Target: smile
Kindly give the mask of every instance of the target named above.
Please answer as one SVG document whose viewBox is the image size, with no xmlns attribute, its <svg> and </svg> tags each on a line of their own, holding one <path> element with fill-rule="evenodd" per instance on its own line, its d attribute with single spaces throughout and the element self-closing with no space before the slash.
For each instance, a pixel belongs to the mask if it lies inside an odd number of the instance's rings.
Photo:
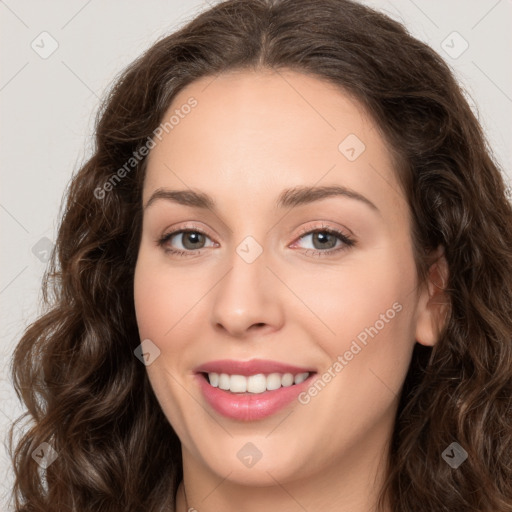
<svg viewBox="0 0 512 512">
<path fill-rule="evenodd" d="M 215 412 L 225 417 L 240 421 L 254 421 L 266 418 L 280 411 L 293 402 L 301 392 L 310 385 L 317 372 L 310 368 L 303 368 L 273 361 L 256 360 L 246 361 L 223 360 L 207 363 L 195 369 L 195 378 L 205 401 Z"/>
</svg>

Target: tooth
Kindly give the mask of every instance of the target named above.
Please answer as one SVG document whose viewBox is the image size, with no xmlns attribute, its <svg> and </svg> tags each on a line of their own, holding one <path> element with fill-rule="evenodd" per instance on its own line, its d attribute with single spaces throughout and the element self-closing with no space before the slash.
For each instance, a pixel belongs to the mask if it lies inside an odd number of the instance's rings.
<svg viewBox="0 0 512 512">
<path fill-rule="evenodd" d="M 282 379 L 281 383 L 283 387 L 288 387 L 292 385 L 294 381 L 294 376 L 290 373 L 285 373 L 282 378 Z"/>
<path fill-rule="evenodd" d="M 295 375 L 294 382 L 295 384 L 299 384 L 303 382 L 309 375 L 309 373 L 307 372 L 303 372 L 305 373 L 302 373 Z"/>
<path fill-rule="evenodd" d="M 235 393 L 243 393 L 247 392 L 254 393 L 262 393 L 268 391 L 276 390 L 282 387 L 288 387 L 294 384 L 300 384 L 310 376 L 309 372 L 305 372 L 294 375 L 290 373 L 283 374 L 277 373 L 273 373 L 268 375 L 260 374 L 247 377 L 240 375 L 231 375 L 223 373 L 219 374 L 214 371 L 208 374 L 208 379 L 211 386 L 215 387 Z"/>
<path fill-rule="evenodd" d="M 217 387 L 219 383 L 219 374 L 213 372 L 208 374 L 210 385 L 214 386 L 212 387 Z"/>
<path fill-rule="evenodd" d="M 267 376 L 266 383 L 266 389 L 270 391 L 271 390 L 275 390 L 280 388 L 281 386 L 281 374 L 277 373 L 272 373 Z"/>
<path fill-rule="evenodd" d="M 237 375 L 231 375 L 230 378 L 229 386 L 229 390 L 232 392 L 238 393 L 242 393 L 247 391 L 247 379 L 245 376 Z"/>
<path fill-rule="evenodd" d="M 266 385 L 267 379 L 264 374 L 251 375 L 247 380 L 247 391 L 253 393 L 261 393 L 266 391 Z"/>
<path fill-rule="evenodd" d="M 219 376 L 219 380 L 218 387 L 221 389 L 225 390 L 229 390 L 230 384 L 230 377 L 228 374 L 222 373 Z"/>
</svg>

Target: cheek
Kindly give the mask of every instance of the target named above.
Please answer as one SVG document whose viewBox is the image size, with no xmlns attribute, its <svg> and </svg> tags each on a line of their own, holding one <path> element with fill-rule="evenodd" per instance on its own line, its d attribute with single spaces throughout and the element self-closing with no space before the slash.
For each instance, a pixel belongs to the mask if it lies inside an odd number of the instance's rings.
<svg viewBox="0 0 512 512">
<path fill-rule="evenodd" d="M 318 343 L 329 357 L 332 365 L 341 355 L 343 368 L 337 367 L 370 401 L 377 388 L 386 393 L 386 386 L 397 392 L 407 371 L 414 344 L 414 327 L 416 272 L 413 259 L 407 251 L 399 254 L 389 248 L 365 260 L 349 261 L 336 273 L 305 281 L 301 293 L 310 298 L 311 309 L 317 312 L 322 324 L 317 332 Z M 302 320 L 302 328 L 307 330 L 307 320 Z"/>
<path fill-rule="evenodd" d="M 364 259 L 347 260 L 338 268 L 328 272 L 319 272 L 314 275 L 308 275 L 303 273 L 287 276 L 287 281 L 290 286 L 312 313 L 298 316 L 302 321 L 312 323 L 314 314 L 323 332 L 319 339 L 328 340 L 329 353 L 342 348 L 346 342 L 358 337 L 363 343 L 369 329 L 374 334 L 375 328 L 381 333 L 387 333 L 394 329 L 400 330 L 404 325 L 403 320 L 406 315 L 403 314 L 414 295 L 410 292 L 415 288 L 415 270 L 413 262 L 406 258 L 400 259 L 390 251 L 377 254 Z M 307 313 L 306 307 L 303 312 Z"/>
<path fill-rule="evenodd" d="M 414 319 L 414 303 L 415 271 L 414 262 L 407 257 L 407 252 L 401 259 L 390 250 L 387 255 L 383 250 L 378 259 L 346 265 L 337 275 L 322 279 L 311 295 L 323 324 L 317 332 L 316 342 L 327 356 L 326 361 L 319 375 L 320 383 L 308 389 L 302 400 L 310 410 L 308 414 L 316 418 L 320 429 L 334 421 L 344 425 L 345 430 L 341 429 L 331 435 L 329 442 L 342 444 L 361 436 L 385 417 L 390 418 L 408 369 L 414 343 L 412 324 Z M 307 320 L 302 320 L 301 329 L 311 332 Z"/>
<path fill-rule="evenodd" d="M 166 299 L 161 286 L 158 285 L 158 280 L 155 272 L 151 272 L 151 266 L 147 264 L 143 254 L 139 254 L 135 270 L 134 281 L 134 297 L 136 317 L 139 330 L 140 339 L 148 338 L 153 340 L 159 336 L 155 335 L 164 328 L 161 317 L 156 311 L 162 307 L 166 307 L 161 302 Z"/>
<path fill-rule="evenodd" d="M 172 376 L 176 375 L 183 360 L 182 355 L 184 342 L 179 341 L 187 338 L 175 335 L 172 327 L 177 325 L 181 327 L 186 324 L 183 308 L 189 303 L 184 294 L 191 293 L 190 288 L 183 287 L 173 278 L 175 273 L 165 272 L 160 262 L 141 248 L 136 265 L 134 279 L 134 296 L 136 316 L 140 339 L 149 339 L 159 348 L 160 353 L 153 363 L 146 367 L 147 374 L 156 398 L 169 421 L 180 439 L 189 439 L 189 434 L 183 412 L 187 397 L 183 396 L 183 388 L 176 384 L 176 380 Z"/>
<path fill-rule="evenodd" d="M 151 339 L 158 345 L 170 339 L 173 328 L 178 325 L 182 326 L 186 323 L 185 314 L 200 297 L 199 291 L 189 273 L 177 270 L 173 271 L 164 265 L 158 255 L 151 255 L 146 251 L 141 249 L 136 265 L 134 279 L 134 297 L 137 322 L 141 339 L 146 338 Z"/>
<path fill-rule="evenodd" d="M 134 279 L 134 297 L 136 317 L 140 339 L 149 339 L 157 346 L 160 352 L 157 360 L 146 368 L 157 397 L 171 396 L 178 398 L 181 388 L 172 377 L 178 375 L 182 378 L 190 378 L 190 369 L 197 364 L 197 343 L 200 338 L 197 334 L 207 328 L 205 310 L 208 299 L 208 292 L 213 286 L 218 275 L 215 271 L 203 272 L 200 276 L 199 271 L 177 265 L 171 266 L 161 254 L 142 248 L 136 265 Z M 174 417 L 176 400 L 166 407 L 167 414 Z"/>
</svg>

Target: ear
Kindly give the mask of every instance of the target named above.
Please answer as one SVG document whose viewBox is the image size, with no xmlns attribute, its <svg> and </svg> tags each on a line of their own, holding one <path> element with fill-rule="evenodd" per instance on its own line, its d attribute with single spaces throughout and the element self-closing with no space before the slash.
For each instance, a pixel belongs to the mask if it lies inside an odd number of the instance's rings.
<svg viewBox="0 0 512 512">
<path fill-rule="evenodd" d="M 450 303 L 446 289 L 448 281 L 449 273 L 448 265 L 444 255 L 444 248 L 440 245 L 432 256 L 434 260 L 430 266 L 427 278 L 427 282 L 422 284 L 422 289 L 419 296 L 418 305 L 415 338 L 418 343 L 427 346 L 432 346 L 436 344 L 439 338 L 440 333 L 445 325 L 450 308 Z"/>
</svg>

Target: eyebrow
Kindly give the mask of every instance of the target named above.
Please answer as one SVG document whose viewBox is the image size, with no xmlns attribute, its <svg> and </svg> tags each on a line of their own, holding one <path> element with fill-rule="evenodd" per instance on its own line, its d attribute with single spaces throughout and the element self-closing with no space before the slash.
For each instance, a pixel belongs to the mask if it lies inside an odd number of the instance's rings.
<svg viewBox="0 0 512 512">
<path fill-rule="evenodd" d="M 357 200 L 365 204 L 375 211 L 380 212 L 376 205 L 364 196 L 353 190 L 343 186 L 334 185 L 332 186 L 321 186 L 317 187 L 303 186 L 299 186 L 284 190 L 280 194 L 276 202 L 276 208 L 291 208 L 312 203 L 326 198 L 339 196 Z M 154 191 L 144 207 L 145 210 L 156 201 L 162 199 L 180 204 L 186 206 L 212 210 L 216 211 L 216 203 L 214 199 L 206 193 L 192 190 L 175 190 L 160 188 Z"/>
</svg>

